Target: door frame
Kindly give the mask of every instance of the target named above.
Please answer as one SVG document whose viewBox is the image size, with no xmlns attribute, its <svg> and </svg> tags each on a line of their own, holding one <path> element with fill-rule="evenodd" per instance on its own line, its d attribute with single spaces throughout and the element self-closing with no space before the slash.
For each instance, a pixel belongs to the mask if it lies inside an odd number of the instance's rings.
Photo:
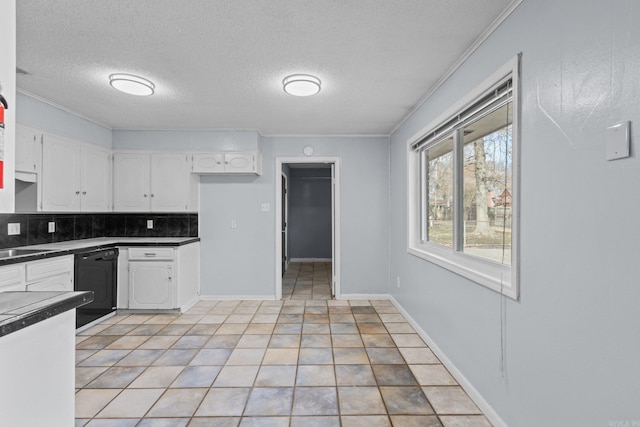
<svg viewBox="0 0 640 427">
<path fill-rule="evenodd" d="M 341 174 L 340 161 L 340 157 L 276 157 L 275 162 L 275 225 L 274 229 L 275 243 L 275 299 L 278 300 L 282 299 L 282 262 L 281 258 L 282 248 L 281 236 L 282 212 L 282 165 L 289 163 L 322 163 L 334 165 L 334 185 L 335 191 L 333 195 L 335 202 L 333 208 L 333 252 L 332 256 L 334 260 L 332 267 L 332 281 L 335 291 L 335 299 L 340 299 L 341 295 L 340 276 L 341 278 L 340 236 L 341 232 L 340 221 L 340 178 Z"/>
<path fill-rule="evenodd" d="M 284 209 L 281 213 L 282 217 L 281 217 L 285 224 L 284 231 L 284 241 L 283 246 L 285 246 L 281 248 L 281 254 L 283 254 L 285 258 L 283 263 L 281 259 L 281 264 L 286 265 L 285 270 L 287 269 L 289 264 L 288 243 L 288 207 L 289 209 L 288 193 L 289 177 L 282 170 L 281 175 L 281 180 L 282 178 L 280 189 L 284 189 L 285 193 L 284 197 L 281 193 L 281 200 L 280 207 L 284 206 Z M 282 271 L 281 274 L 285 274 Z M 281 231 L 282 234 L 282 228 Z"/>
</svg>

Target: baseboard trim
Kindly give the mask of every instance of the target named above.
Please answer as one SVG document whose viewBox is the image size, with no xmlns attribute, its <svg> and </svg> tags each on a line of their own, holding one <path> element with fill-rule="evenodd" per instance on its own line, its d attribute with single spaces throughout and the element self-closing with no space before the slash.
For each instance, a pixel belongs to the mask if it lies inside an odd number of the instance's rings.
<svg viewBox="0 0 640 427">
<path fill-rule="evenodd" d="M 427 344 L 432 351 L 438 358 L 474 402 L 484 414 L 494 427 L 508 427 L 508 426 L 471 383 L 438 346 L 435 342 L 419 325 L 393 296 L 389 294 L 389 299 Z"/>
<path fill-rule="evenodd" d="M 331 262 L 333 258 L 292 258 L 288 261 L 291 262 L 299 262 L 297 263 L 304 262 Z"/>
<path fill-rule="evenodd" d="M 198 296 L 192 299 L 192 300 L 185 304 L 181 307 L 181 313 L 185 313 L 187 311 L 200 301 L 200 297 Z"/>
<path fill-rule="evenodd" d="M 201 295 L 199 300 L 275 300 L 275 296 L 273 295 Z"/>
<path fill-rule="evenodd" d="M 342 300 L 388 300 L 392 297 L 388 294 L 341 294 L 339 299 Z"/>
</svg>

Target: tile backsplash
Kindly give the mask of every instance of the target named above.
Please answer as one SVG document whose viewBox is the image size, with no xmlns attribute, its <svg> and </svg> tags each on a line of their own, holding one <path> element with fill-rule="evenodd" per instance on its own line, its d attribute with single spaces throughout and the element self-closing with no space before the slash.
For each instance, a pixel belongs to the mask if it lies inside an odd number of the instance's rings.
<svg viewBox="0 0 640 427">
<path fill-rule="evenodd" d="M 16 214 L 0 214 L 0 248 L 6 248 L 30 245 L 52 243 L 72 240 L 103 237 L 198 237 L 198 213 L 192 213 L 82 213 L 74 214 L 32 213 L 18 213 Z M 8 235 L 8 226 L 11 222 L 20 224 L 20 235 Z M 55 222 L 55 231 L 50 234 L 49 230 L 49 222 Z M 153 228 L 148 230 L 147 225 L 148 220 L 153 220 Z"/>
</svg>

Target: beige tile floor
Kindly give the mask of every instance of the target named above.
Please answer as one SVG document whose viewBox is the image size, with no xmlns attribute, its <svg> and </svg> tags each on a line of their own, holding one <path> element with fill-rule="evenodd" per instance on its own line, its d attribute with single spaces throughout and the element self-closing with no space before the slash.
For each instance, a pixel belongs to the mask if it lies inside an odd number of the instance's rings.
<svg viewBox="0 0 640 427">
<path fill-rule="evenodd" d="M 183 315 L 156 314 L 117 315 L 77 335 L 76 366 L 76 426 L 98 427 L 145 426 L 289 426 L 293 427 L 334 426 L 408 426 L 483 427 L 492 426 L 390 301 L 338 301 L 319 297 L 278 301 L 201 301 Z M 300 271 L 307 270 L 308 266 L 301 264 Z"/>
<path fill-rule="evenodd" d="M 325 262 L 306 262 L 302 263 L 294 262 L 290 262 L 282 280 L 282 289 L 283 299 L 305 300 L 312 299 L 328 300 L 332 298 L 330 286 L 331 276 L 331 263 Z"/>
</svg>

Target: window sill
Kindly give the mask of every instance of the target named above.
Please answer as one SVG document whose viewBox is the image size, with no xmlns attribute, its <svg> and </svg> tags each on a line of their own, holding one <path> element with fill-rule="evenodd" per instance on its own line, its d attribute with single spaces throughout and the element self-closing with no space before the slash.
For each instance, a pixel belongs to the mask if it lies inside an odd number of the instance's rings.
<svg viewBox="0 0 640 427">
<path fill-rule="evenodd" d="M 514 277 L 514 270 L 511 266 L 507 266 L 483 260 L 475 257 L 460 253 L 453 252 L 453 250 L 431 244 L 411 246 L 407 248 L 408 253 L 437 265 L 487 288 L 506 296 L 514 300 L 518 300 L 519 294 L 517 277 Z"/>
</svg>

